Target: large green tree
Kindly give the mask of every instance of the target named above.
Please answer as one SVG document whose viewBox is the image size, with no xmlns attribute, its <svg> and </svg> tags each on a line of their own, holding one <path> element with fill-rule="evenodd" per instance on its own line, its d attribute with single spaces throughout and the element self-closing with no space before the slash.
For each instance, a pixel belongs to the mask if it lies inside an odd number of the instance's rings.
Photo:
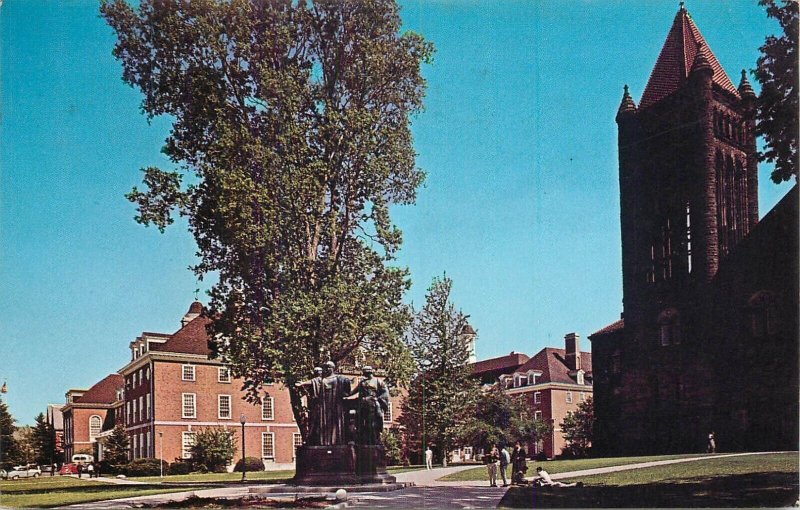
<svg viewBox="0 0 800 510">
<path fill-rule="evenodd" d="M 776 184 L 797 177 L 798 171 L 798 38 L 798 0 L 759 0 L 759 4 L 766 7 L 767 15 L 777 20 L 784 32 L 781 36 L 769 35 L 760 49 L 761 53 L 754 73 L 761 86 L 761 92 L 758 99 L 757 134 L 763 136 L 766 150 L 760 154 L 761 161 L 774 162 L 776 166 L 770 177 Z"/>
<path fill-rule="evenodd" d="M 386 370 L 391 379 L 407 379 L 412 368 L 401 338 L 409 317 L 401 299 L 409 284 L 407 270 L 392 266 L 402 237 L 389 218 L 391 204 L 412 204 L 424 175 L 415 165 L 409 118 L 421 109 L 425 86 L 419 67 L 432 55 L 432 46 L 415 33 L 400 33 L 401 22 L 395 0 L 314 0 L 309 2 L 229 0 L 141 0 L 135 9 L 122 0 L 104 0 L 100 12 L 118 35 L 114 54 L 123 64 L 123 80 L 143 92 L 142 110 L 149 118 L 167 114 L 174 124 L 162 150 L 180 170 L 144 169 L 145 190 L 134 189 L 127 197 L 138 206 L 137 221 L 164 229 L 177 213 L 186 217 L 198 246 L 199 263 L 193 268 L 199 278 L 213 272 L 219 279 L 210 291 L 211 332 L 216 353 L 245 381 L 254 401 L 263 382 L 285 382 L 290 389 L 293 409 L 304 436 L 308 429 L 299 395 L 292 383 L 309 376 L 311 368 L 329 359 L 342 363 L 366 352 L 369 363 Z"/>
<path fill-rule="evenodd" d="M 461 435 L 461 427 L 469 421 L 472 405 L 478 395 L 478 381 L 471 377 L 471 370 L 468 364 L 470 354 L 469 345 L 462 332 L 467 324 L 467 318 L 451 301 L 452 280 L 445 276 L 434 280 L 428 291 L 425 304 L 414 316 L 407 338 L 417 369 L 417 373 L 402 404 L 402 413 L 399 419 L 406 431 L 406 443 L 413 457 L 419 457 L 426 446 L 431 446 L 446 466 L 447 456 L 457 443 Z"/>
<path fill-rule="evenodd" d="M 35 417 L 35 424 L 33 430 L 33 439 L 35 444 L 36 456 L 36 461 L 40 464 L 51 465 L 54 461 L 56 456 L 55 449 L 55 429 L 48 423 L 44 414 L 41 413 Z"/>
<path fill-rule="evenodd" d="M 8 467 L 12 464 L 19 463 L 21 459 L 19 446 L 14 435 L 16 428 L 14 425 L 14 419 L 9 411 L 6 403 L 0 397 L 0 467 L 4 468 Z"/>
<path fill-rule="evenodd" d="M 106 463 L 112 466 L 121 466 L 128 462 L 128 457 L 130 445 L 130 440 L 123 424 L 117 423 L 112 430 L 111 434 L 107 438 L 103 447 L 103 456 Z"/>
<path fill-rule="evenodd" d="M 580 403 L 575 411 L 567 413 L 561 425 L 563 436 L 567 443 L 566 450 L 575 456 L 582 457 L 587 455 L 593 439 L 594 422 L 593 401 L 590 396 L 588 399 Z"/>
</svg>

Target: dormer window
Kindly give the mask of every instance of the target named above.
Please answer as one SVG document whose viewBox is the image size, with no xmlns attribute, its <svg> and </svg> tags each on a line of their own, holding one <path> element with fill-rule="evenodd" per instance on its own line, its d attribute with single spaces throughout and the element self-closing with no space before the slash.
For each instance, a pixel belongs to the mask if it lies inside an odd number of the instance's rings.
<svg viewBox="0 0 800 510">
<path fill-rule="evenodd" d="M 584 381 L 584 372 L 583 370 L 579 370 L 576 375 L 576 378 L 577 384 L 581 385 L 585 384 Z"/>
<path fill-rule="evenodd" d="M 534 372 L 528 372 L 527 377 L 527 384 L 530 385 L 534 385 L 537 383 L 536 379 L 539 374 L 538 374 Z"/>
</svg>

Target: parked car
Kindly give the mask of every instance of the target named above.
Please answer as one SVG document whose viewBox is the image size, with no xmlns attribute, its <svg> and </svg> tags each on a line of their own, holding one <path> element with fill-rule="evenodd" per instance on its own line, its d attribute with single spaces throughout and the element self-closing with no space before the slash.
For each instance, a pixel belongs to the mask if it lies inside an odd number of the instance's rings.
<svg viewBox="0 0 800 510">
<path fill-rule="evenodd" d="M 77 464 L 71 463 L 64 463 L 58 473 L 61 475 L 76 474 L 78 473 Z"/>
<path fill-rule="evenodd" d="M 72 456 L 72 463 L 77 464 L 88 465 L 94 461 L 94 456 L 87 454 L 76 454 Z"/>
<path fill-rule="evenodd" d="M 41 469 L 36 465 L 26 465 L 24 466 L 17 466 L 8 471 L 3 471 L 1 474 L 3 479 L 9 479 L 14 480 L 22 478 L 37 478 L 41 476 Z"/>
</svg>

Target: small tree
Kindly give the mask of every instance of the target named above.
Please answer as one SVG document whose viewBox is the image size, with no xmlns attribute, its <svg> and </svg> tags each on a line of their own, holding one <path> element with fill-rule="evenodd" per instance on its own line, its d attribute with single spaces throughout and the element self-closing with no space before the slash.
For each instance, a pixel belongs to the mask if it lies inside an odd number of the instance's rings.
<svg viewBox="0 0 800 510">
<path fill-rule="evenodd" d="M 104 447 L 104 459 L 110 466 L 120 466 L 127 463 L 130 444 L 124 425 L 117 423 L 106 440 Z"/>
<path fill-rule="evenodd" d="M 564 439 L 567 441 L 567 452 L 576 457 L 582 457 L 587 455 L 593 438 L 593 432 L 594 418 L 592 397 L 580 403 L 576 411 L 567 413 L 561 425 Z"/>
<path fill-rule="evenodd" d="M 18 443 L 14 436 L 15 429 L 13 417 L 8 410 L 7 404 L 0 399 L 0 467 L 7 467 L 20 461 L 20 452 Z"/>
<path fill-rule="evenodd" d="M 200 467 L 213 472 L 220 472 L 224 471 L 226 466 L 230 464 L 236 452 L 236 440 L 233 431 L 220 428 L 203 428 L 194 434 L 194 443 L 191 450 L 192 459 L 196 466 Z"/>
<path fill-rule="evenodd" d="M 55 457 L 55 429 L 47 422 L 43 412 L 35 417 L 36 424 L 33 429 L 34 442 L 37 453 L 36 461 L 40 464 L 52 464 Z"/>
<path fill-rule="evenodd" d="M 405 428 L 407 445 L 413 452 L 420 452 L 430 445 L 437 449 L 446 466 L 448 453 L 452 450 L 460 434 L 460 427 L 470 419 L 470 411 L 478 393 L 478 382 L 472 378 L 468 364 L 470 353 L 468 344 L 462 334 L 467 323 L 465 314 L 456 310 L 450 299 L 452 280 L 445 276 L 434 279 L 426 297 L 426 303 L 414 317 L 408 336 L 408 341 L 417 369 L 417 377 L 412 381 L 408 396 L 403 403 L 400 421 Z"/>
<path fill-rule="evenodd" d="M 19 462 L 26 464 L 34 463 L 38 457 L 39 453 L 37 449 L 36 440 L 33 427 L 28 426 L 17 427 L 15 434 L 19 451 Z"/>
<path fill-rule="evenodd" d="M 387 464 L 391 466 L 404 464 L 404 458 L 402 446 L 401 434 L 399 430 L 393 428 L 391 429 L 384 429 L 381 433 L 381 442 L 384 446 Z"/>
<path fill-rule="evenodd" d="M 777 20 L 784 32 L 779 38 L 774 35 L 768 36 L 760 50 L 762 54 L 758 59 L 754 73 L 762 88 L 758 101 L 757 134 L 763 136 L 766 148 L 759 156 L 761 161 L 775 162 L 775 168 L 771 175 L 772 180 L 776 183 L 788 180 L 793 176 L 797 179 L 798 108 L 798 2 L 794 0 L 783 0 L 783 5 L 779 6 L 777 0 L 759 0 L 759 4 L 766 7 L 767 16 Z"/>
</svg>

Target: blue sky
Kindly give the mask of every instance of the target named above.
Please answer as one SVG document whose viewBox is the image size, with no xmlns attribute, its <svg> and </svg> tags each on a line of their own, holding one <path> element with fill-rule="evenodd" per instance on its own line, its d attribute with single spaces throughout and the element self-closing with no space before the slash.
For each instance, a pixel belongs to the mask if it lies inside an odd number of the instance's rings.
<svg viewBox="0 0 800 510">
<path fill-rule="evenodd" d="M 437 49 L 433 64 L 423 70 L 429 84 L 425 111 L 413 121 L 419 166 L 429 174 L 415 206 L 395 208 L 393 218 L 405 233 L 400 263 L 410 267 L 414 286 L 406 299 L 420 304 L 432 278 L 445 272 L 454 279 L 454 300 L 477 328 L 479 359 L 520 351 L 532 354 L 547 345 L 562 346 L 564 333 L 578 331 L 584 350 L 591 350 L 586 336 L 617 318 L 622 306 L 615 114 L 626 82 L 637 102 L 678 8 L 678 1 L 418 1 L 402 1 L 404 25 L 431 40 Z M 51 402 L 61 402 L 68 387 L 87 387 L 126 363 L 128 342 L 143 331 L 174 332 L 198 285 L 188 266 L 194 262 L 195 244 L 180 221 L 163 235 L 133 222 L 134 208 L 122 196 L 141 180 L 139 168 L 151 165 L 170 167 L 159 151 L 169 126 L 164 118 L 148 124 L 139 111 L 140 94 L 121 82 L 121 68 L 111 55 L 114 38 L 93 1 L 4 0 L 0 13 L 0 377 L 8 381 L 9 393 L 4 397 L 19 422 L 28 423 Z M 753 68 L 764 36 L 778 29 L 754 0 L 687 2 L 687 7 L 710 46 L 736 85 L 742 68 Z M 763 216 L 789 188 L 768 182 L 769 165 L 760 166 L 760 203 Z"/>
</svg>

